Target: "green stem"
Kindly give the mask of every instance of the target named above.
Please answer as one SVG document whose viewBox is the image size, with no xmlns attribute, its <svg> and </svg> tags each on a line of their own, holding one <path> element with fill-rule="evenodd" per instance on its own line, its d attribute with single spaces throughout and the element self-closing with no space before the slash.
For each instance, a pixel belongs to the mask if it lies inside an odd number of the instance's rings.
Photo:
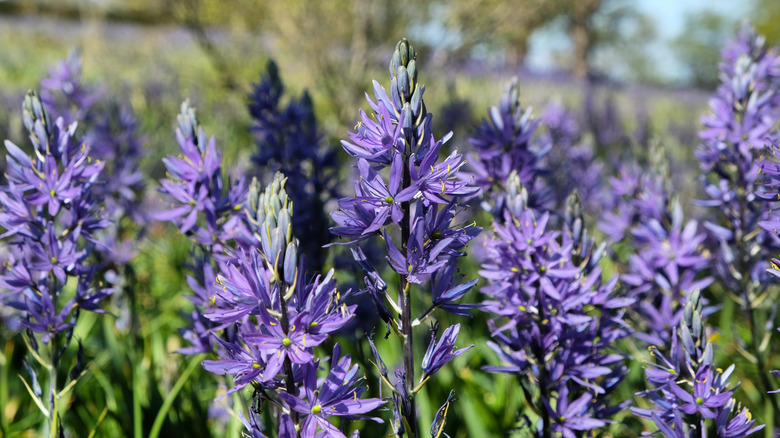
<svg viewBox="0 0 780 438">
<path fill-rule="evenodd" d="M 138 368 L 140 364 L 134 361 L 131 368 L 132 384 L 132 398 L 133 420 L 133 424 L 134 438 L 142 438 L 142 420 L 143 416 L 141 408 L 140 397 L 139 391 L 141 387 L 138 383 Z"/>
<path fill-rule="evenodd" d="M 399 296 L 402 313 L 403 355 L 403 364 L 405 376 L 405 385 L 408 396 L 408 409 L 403 414 L 409 425 L 409 436 L 415 438 L 419 436 L 414 390 L 415 386 L 413 334 L 412 328 L 412 306 L 410 292 L 411 285 L 406 275 L 400 275 Z M 408 259 L 408 242 L 410 238 L 411 218 L 409 200 L 401 203 L 403 216 L 401 223 L 401 249 L 406 259 Z M 409 167 L 409 161 L 411 153 L 411 147 L 407 140 L 406 150 L 403 156 L 403 175 L 402 188 L 411 187 L 411 177 Z"/>
<path fill-rule="evenodd" d="M 8 340 L 4 346 L 4 350 L 0 359 L 0 406 L 7 406 L 9 393 L 8 386 L 8 377 L 9 359 L 12 355 L 14 345 L 12 340 Z M 0 412 L 0 434 L 5 435 L 7 434 L 9 424 L 4 412 Z"/>
<path fill-rule="evenodd" d="M 49 414 L 48 422 L 50 434 L 52 438 L 56 438 L 57 436 L 59 418 L 57 412 L 57 376 L 59 355 L 58 354 L 58 345 L 59 336 L 55 334 L 50 341 L 51 357 L 49 372 L 49 383 L 48 394 L 49 408 L 48 406 Z"/>
</svg>

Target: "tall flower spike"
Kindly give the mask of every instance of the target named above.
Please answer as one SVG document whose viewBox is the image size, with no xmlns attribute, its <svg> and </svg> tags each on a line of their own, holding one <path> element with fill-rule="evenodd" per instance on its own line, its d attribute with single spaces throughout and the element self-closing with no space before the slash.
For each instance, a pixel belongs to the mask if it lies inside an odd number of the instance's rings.
<svg viewBox="0 0 780 438">
<path fill-rule="evenodd" d="M 54 119 L 62 117 L 67 124 L 77 121 L 90 123 L 95 115 L 91 111 L 103 93 L 84 84 L 82 80 L 82 60 L 81 53 L 77 50 L 71 50 L 66 60 L 60 62 L 50 69 L 48 76 L 41 81 L 41 97 L 43 102 L 52 114 Z"/>
<path fill-rule="evenodd" d="M 480 309 L 491 314 L 488 326 L 494 341 L 487 343 L 502 361 L 502 365 L 485 367 L 486 371 L 517 374 L 527 401 L 538 415 L 540 422 L 533 428 L 535 437 L 551 437 L 554 432 L 569 436 L 604 426 L 609 418 L 624 407 L 609 404 L 607 397 L 627 373 L 620 354 L 611 350 L 613 342 L 628 336 L 621 309 L 633 301 L 615 297 L 616 277 L 602 283 L 601 271 L 597 264 L 604 247 L 597 249 L 583 228 L 578 202 L 572 198 L 563 225 L 563 233 L 554 230 L 550 212 L 533 208 L 531 200 L 538 199 L 539 186 L 523 184 L 523 178 L 516 170 L 508 171 L 502 184 L 492 186 L 492 191 L 483 195 L 493 198 L 493 238 L 485 242 L 486 249 L 480 273 L 488 282 L 481 291 L 487 296 Z M 498 117 L 507 113 L 508 100 L 502 100 L 503 111 L 492 111 L 494 126 L 514 119 Z"/>
<path fill-rule="evenodd" d="M 531 201 L 532 206 L 540 206 L 546 196 L 541 187 L 534 187 L 535 182 L 538 186 L 537 176 L 540 172 L 539 162 L 549 151 L 549 145 L 534 144 L 532 140 L 540 121 L 531 119 L 531 107 L 523 108 L 520 103 L 520 90 L 518 78 L 514 78 L 507 86 L 498 105 L 490 108 L 488 116 L 479 127 L 475 136 L 469 138 L 469 143 L 475 150 L 470 161 L 472 174 L 468 175 L 474 178 L 476 185 L 486 193 L 493 187 L 510 187 L 509 178 L 514 171 L 522 184 L 535 196 Z M 491 193 L 494 205 L 491 209 L 500 209 L 503 203 L 503 191 L 499 189 Z"/>
<path fill-rule="evenodd" d="M 45 397 L 47 408 L 42 409 L 48 418 L 50 433 L 55 436 L 62 428 L 56 403 L 62 383 L 57 378 L 62 357 L 69 346 L 81 310 L 102 312 L 98 304 L 111 293 L 110 289 L 94 290 L 91 286 L 97 267 L 86 262 L 96 240 L 95 233 L 109 225 L 109 221 L 97 214 L 102 200 L 96 197 L 94 184 L 103 169 L 103 163 L 90 160 L 90 147 L 75 140 L 76 123 L 66 128 L 62 117 L 53 122 L 36 92 L 29 91 L 22 106 L 24 123 L 33 147 L 32 157 L 9 141 L 4 142 L 7 150 L 7 185 L 0 186 L 0 225 L 6 230 L 1 237 L 8 249 L 7 261 L 0 275 L 0 285 L 7 290 L 1 297 L 8 306 L 18 310 L 31 345 L 36 351 L 34 356 L 40 365 L 48 370 L 49 382 Z M 64 292 L 70 277 L 75 280 L 75 292 Z M 40 336 L 47 351 L 41 351 L 36 336 Z M 37 394 L 32 393 L 38 406 L 45 406 Z"/>
<path fill-rule="evenodd" d="M 168 195 L 173 208 L 157 215 L 157 219 L 173 221 L 179 228 L 181 232 L 191 235 L 201 246 L 211 248 L 220 242 L 244 238 L 243 224 L 235 212 L 240 211 L 246 195 L 245 187 L 241 179 L 224 187 L 221 174 L 221 155 L 217 150 L 214 137 L 207 141 L 205 133 L 197 118 L 195 109 L 186 100 L 181 107 L 181 112 L 177 117 L 178 125 L 176 136 L 182 154 L 178 157 L 169 156 L 163 159 L 170 177 L 161 181 L 161 192 Z M 221 248 L 215 248 L 215 252 L 221 252 Z"/>
<path fill-rule="evenodd" d="M 455 151 L 443 160 L 439 159 L 440 151 L 450 134 L 439 140 L 435 139 L 431 131 L 432 115 L 428 113 L 423 98 L 425 87 L 418 82 L 418 68 L 415 51 L 405 38 L 397 44 L 389 65 L 391 79 L 389 94 L 377 81 L 372 82 L 375 99 L 367 98 L 374 115 L 360 114 L 360 121 L 348 141 L 341 141 L 345 151 L 357 159 L 359 179 L 355 184 L 355 196 L 339 200 L 339 210 L 331 215 L 337 226 L 330 229 L 334 234 L 349 239 L 349 245 L 380 235 L 387 251 L 386 259 L 399 278 L 398 300 L 393 300 L 384 290 L 385 284 L 367 260 L 363 251 L 352 251 L 356 261 L 367 273 L 366 284 L 373 300 L 388 328 L 396 331 L 403 343 L 403 367 L 395 376 L 402 381 L 390 382 L 384 372 L 383 378 L 393 391 L 397 411 L 402 420 L 396 423 L 397 429 L 404 428 L 411 437 L 419 437 L 414 395 L 420 388 L 415 380 L 414 331 L 437 307 L 458 314 L 466 314 L 470 306 L 455 303 L 475 282 L 460 283 L 460 278 L 455 277 L 456 264 L 467 244 L 481 230 L 474 226 L 457 226 L 453 224 L 456 213 L 462 208 L 457 199 L 473 195 L 477 190 L 468 178 L 460 178 L 459 173 L 464 163 L 462 155 Z M 413 315 L 413 285 L 427 284 L 437 272 L 431 307 L 420 315 Z M 442 351 L 440 359 L 433 358 L 435 347 L 424 360 L 428 375 L 451 358 Z M 448 330 L 447 334 L 456 334 L 457 330 Z"/>
<path fill-rule="evenodd" d="M 750 337 L 745 341 L 735 329 L 734 338 L 747 347 L 743 349 L 755 365 L 759 389 L 766 392 L 776 388 L 768 371 L 769 351 L 766 347 L 774 331 L 765 332 L 760 321 L 765 321 L 771 312 L 766 297 L 766 285 L 771 278 L 765 268 L 772 254 L 780 253 L 780 240 L 775 232 L 774 218 L 779 207 L 776 188 L 764 187 L 767 175 L 771 186 L 771 166 L 765 167 L 765 152 L 777 139 L 775 134 L 776 122 L 780 117 L 780 56 L 776 47 L 770 47 L 764 38 L 746 26 L 740 30 L 736 41 L 728 43 L 722 54 L 723 61 L 720 65 L 721 84 L 710 101 L 710 113 L 702 118 L 704 126 L 699 136 L 702 143 L 697 153 L 701 166 L 706 196 L 699 204 L 710 208 L 711 215 L 705 225 L 708 230 L 716 277 L 723 286 L 722 290 L 736 291 Z M 775 416 L 780 415 L 780 405 L 774 397 L 770 397 Z"/>
<path fill-rule="evenodd" d="M 595 154 L 593 144 L 585 139 L 584 125 L 573 112 L 555 101 L 546 106 L 541 115 L 539 142 L 541 151 L 549 148 L 549 153 L 543 158 L 544 180 L 547 186 L 554 189 L 551 194 L 554 198 L 557 211 L 565 207 L 566 198 L 576 190 L 586 211 L 594 213 L 600 211 L 603 203 L 603 180 L 602 176 L 605 172 L 605 165 Z"/>
<path fill-rule="evenodd" d="M 679 328 L 675 333 L 684 349 L 684 354 L 678 354 L 677 339 L 673 339 L 668 358 L 652 347 L 650 351 L 656 362 L 645 367 L 646 379 L 657 388 L 641 392 L 636 395 L 647 397 L 654 405 L 656 409 L 630 408 L 636 415 L 654 421 L 659 430 L 669 436 L 669 431 L 675 431 L 673 436 L 687 436 L 694 431 L 701 437 L 713 422 L 721 436 L 744 437 L 762 429 L 763 425 L 754 427 L 747 410 L 738 410 L 734 413 L 735 400 L 733 396 L 736 387 L 729 388 L 728 380 L 735 368 L 733 364 L 725 370 L 715 369 L 712 345 L 708 340 L 703 320 L 702 301 L 699 291 L 694 289 L 687 298 Z"/>
</svg>

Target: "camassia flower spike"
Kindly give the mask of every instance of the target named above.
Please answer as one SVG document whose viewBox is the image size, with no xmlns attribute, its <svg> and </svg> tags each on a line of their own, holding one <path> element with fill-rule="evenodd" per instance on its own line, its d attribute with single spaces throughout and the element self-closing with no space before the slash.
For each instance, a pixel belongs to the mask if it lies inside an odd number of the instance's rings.
<svg viewBox="0 0 780 438">
<path fill-rule="evenodd" d="M 417 415 L 414 397 L 422 384 L 444 364 L 467 349 L 450 356 L 460 326 L 450 327 L 440 344 L 432 345 L 423 361 L 421 384 L 415 382 L 414 329 L 438 309 L 465 316 L 473 306 L 457 302 L 477 281 L 461 282 L 462 277 L 456 275 L 457 263 L 469 241 L 481 231 L 474 225 L 461 226 L 454 223 L 456 213 L 464 208 L 460 200 L 478 193 L 471 179 L 459 176 L 465 161 L 460 153 L 453 151 L 442 161 L 439 157 L 443 146 L 451 134 L 437 140 L 432 133 L 432 115 L 428 113 L 423 97 L 426 88 L 418 82 L 418 66 L 414 49 L 405 38 L 397 44 L 389 65 L 390 79 L 389 92 L 377 82 L 373 82 L 374 99 L 367 98 L 373 115 L 360 111 L 360 121 L 342 144 L 347 153 L 356 159 L 357 177 L 354 196 L 340 199 L 339 210 L 330 215 L 336 224 L 330 231 L 346 240 L 342 244 L 354 245 L 378 236 L 384 241 L 385 259 L 399 279 L 397 299 L 392 298 L 384 282 L 363 249 L 352 249 L 355 260 L 366 272 L 366 287 L 382 320 L 399 335 L 403 344 L 403 367 L 396 376 L 400 381 L 391 382 L 386 372 L 381 376 L 394 393 L 397 432 L 419 438 Z M 427 303 L 425 312 L 415 313 L 413 304 L 423 298 Z M 434 285 L 432 295 L 416 292 L 432 281 Z"/>
</svg>

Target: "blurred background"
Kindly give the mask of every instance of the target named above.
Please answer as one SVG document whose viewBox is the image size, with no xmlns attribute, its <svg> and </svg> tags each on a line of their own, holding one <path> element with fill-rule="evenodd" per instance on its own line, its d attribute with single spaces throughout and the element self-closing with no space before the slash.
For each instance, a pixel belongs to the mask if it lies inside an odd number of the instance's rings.
<svg viewBox="0 0 780 438">
<path fill-rule="evenodd" d="M 459 100 L 468 100 L 476 108 L 484 108 L 497 98 L 505 80 L 516 74 L 522 77 L 526 101 L 534 106 L 556 98 L 567 104 L 577 100 L 583 81 L 638 93 L 651 99 L 669 89 L 709 90 L 718 82 L 716 63 L 723 43 L 744 20 L 750 22 L 773 42 L 780 38 L 780 28 L 771 25 L 780 17 L 780 3 L 770 0 L 708 2 L 704 0 L 532 0 L 512 1 L 490 0 L 418 1 L 376 0 L 275 1 L 267 0 L 0 0 L 0 89 L 4 100 L 34 86 L 37 80 L 72 47 L 81 48 L 86 78 L 99 78 L 105 86 L 125 90 L 137 111 L 162 101 L 175 111 L 177 101 L 189 96 L 201 106 L 228 107 L 231 100 L 242 101 L 269 58 L 275 58 L 291 91 L 309 89 L 325 131 L 343 134 L 356 118 L 356 110 L 372 77 L 383 78 L 387 58 L 397 40 L 406 35 L 421 53 L 423 82 L 436 92 L 428 94 L 432 109 Z"/>
</svg>

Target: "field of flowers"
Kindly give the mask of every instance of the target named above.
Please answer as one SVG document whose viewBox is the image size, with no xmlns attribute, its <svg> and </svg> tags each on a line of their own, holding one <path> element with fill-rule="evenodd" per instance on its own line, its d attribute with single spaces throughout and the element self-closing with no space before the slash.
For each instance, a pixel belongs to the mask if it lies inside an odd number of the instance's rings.
<svg viewBox="0 0 780 438">
<path fill-rule="evenodd" d="M 72 52 L 25 92 L 0 91 L 0 134 L 6 139 L 0 198 L 0 437 L 163 437 L 498 436 L 569 437 L 775 437 L 780 413 L 777 303 L 780 275 L 780 160 L 780 53 L 747 25 L 723 48 L 718 89 L 709 97 L 693 91 L 641 90 L 614 96 L 600 87 L 545 82 L 549 89 L 571 87 L 573 99 L 548 99 L 533 110 L 523 99 L 539 78 L 500 78 L 506 89 L 485 107 L 458 98 L 450 89 L 425 88 L 424 56 L 405 38 L 387 49 L 386 70 L 373 78 L 363 106 L 354 108 L 354 125 L 329 131 L 320 120 L 315 101 L 270 60 L 244 101 L 224 100 L 207 92 L 188 100 L 168 84 L 148 83 L 142 91 L 121 89 L 84 71 L 79 51 Z M 675 106 L 652 100 L 667 92 Z M 475 79 L 472 94 L 488 99 Z"/>
</svg>

